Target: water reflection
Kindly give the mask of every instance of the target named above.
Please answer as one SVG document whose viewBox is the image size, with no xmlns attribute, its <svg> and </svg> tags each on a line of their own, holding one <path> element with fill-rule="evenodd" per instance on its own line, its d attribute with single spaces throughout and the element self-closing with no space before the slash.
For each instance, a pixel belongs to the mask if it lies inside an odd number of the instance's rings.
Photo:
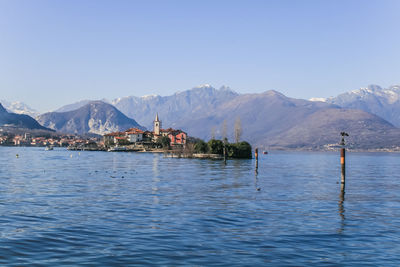
<svg viewBox="0 0 400 267">
<path fill-rule="evenodd" d="M 161 181 L 160 177 L 159 162 L 159 157 L 158 153 L 153 155 L 152 164 L 152 171 L 153 173 L 151 181 L 151 189 L 152 201 L 151 203 L 153 207 L 150 211 L 150 225 L 149 225 L 151 229 L 159 229 L 160 227 L 161 220 L 160 219 L 158 207 L 160 203 L 160 201 L 159 194 L 160 196 L 159 187 L 159 182 Z"/>
<path fill-rule="evenodd" d="M 339 215 L 341 219 L 340 223 L 340 227 L 338 231 L 339 235 L 340 234 L 344 231 L 345 219 L 345 211 L 344 207 L 345 193 L 345 184 L 342 183 L 341 186 L 341 191 L 339 196 L 339 200 L 338 209 Z"/>
<path fill-rule="evenodd" d="M 232 160 L 233 174 L 233 176 L 236 180 L 242 178 L 244 176 L 243 169 L 243 162 L 240 160 Z"/>
<path fill-rule="evenodd" d="M 261 189 L 258 184 L 258 168 L 256 168 L 255 171 L 255 189 L 256 191 L 260 191 Z"/>
<path fill-rule="evenodd" d="M 152 168 L 153 172 L 152 185 L 153 203 L 154 204 L 156 205 L 159 204 L 158 189 L 158 183 L 160 182 L 159 161 L 159 156 L 156 154 L 154 154 L 153 159 L 153 164 Z"/>
<path fill-rule="evenodd" d="M 152 168 L 153 172 L 153 177 L 158 177 L 159 175 L 159 156 L 156 154 L 154 154 L 153 157 L 153 164 Z"/>
</svg>

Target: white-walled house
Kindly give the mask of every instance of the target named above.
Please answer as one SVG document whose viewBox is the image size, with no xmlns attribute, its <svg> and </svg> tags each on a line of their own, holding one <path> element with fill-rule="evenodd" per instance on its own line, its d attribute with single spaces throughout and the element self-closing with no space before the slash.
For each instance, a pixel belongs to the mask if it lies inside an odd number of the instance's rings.
<svg viewBox="0 0 400 267">
<path fill-rule="evenodd" d="M 125 133 L 128 141 L 132 143 L 140 142 L 143 141 L 143 133 L 145 133 L 141 130 L 136 128 L 132 128 L 127 130 L 126 129 Z"/>
</svg>

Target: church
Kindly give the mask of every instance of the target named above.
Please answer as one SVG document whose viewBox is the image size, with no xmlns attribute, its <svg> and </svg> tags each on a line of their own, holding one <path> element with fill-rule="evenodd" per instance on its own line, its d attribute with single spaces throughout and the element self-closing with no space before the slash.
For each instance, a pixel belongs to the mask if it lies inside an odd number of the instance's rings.
<svg viewBox="0 0 400 267">
<path fill-rule="evenodd" d="M 167 136 L 170 140 L 170 145 L 173 146 L 185 146 L 187 141 L 187 135 L 184 131 L 180 130 L 176 130 L 171 128 L 166 129 L 162 129 L 162 123 L 159 118 L 158 113 L 157 113 L 154 121 L 153 122 L 153 141 L 155 141 L 159 138 L 165 136 Z"/>
<path fill-rule="evenodd" d="M 104 144 L 127 145 L 125 144 L 144 145 L 151 146 L 157 143 L 158 139 L 165 136 L 169 138 L 171 147 L 185 147 L 187 140 L 187 135 L 184 131 L 180 130 L 176 130 L 171 128 L 166 129 L 162 129 L 162 123 L 157 113 L 154 121 L 153 122 L 153 131 L 143 131 L 136 128 L 132 128 L 127 130 L 123 132 L 114 132 L 104 135 L 103 140 Z"/>
</svg>

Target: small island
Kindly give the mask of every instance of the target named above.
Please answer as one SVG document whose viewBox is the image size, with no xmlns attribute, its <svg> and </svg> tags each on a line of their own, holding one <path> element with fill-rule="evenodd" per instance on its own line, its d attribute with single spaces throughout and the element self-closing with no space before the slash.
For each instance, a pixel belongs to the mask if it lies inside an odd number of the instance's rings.
<svg viewBox="0 0 400 267">
<path fill-rule="evenodd" d="M 190 137 L 183 130 L 169 128 L 163 130 L 162 123 L 157 112 L 153 125 L 153 131 L 146 131 L 136 128 L 130 128 L 125 131 L 108 133 L 103 136 L 103 142 L 100 146 L 101 150 L 105 150 L 111 152 L 147 152 L 164 153 L 170 157 L 203 158 L 219 159 L 228 158 L 252 158 L 252 149 L 250 144 L 244 141 L 233 143 L 229 143 L 227 139 L 221 140 L 212 139 L 207 142 L 197 138 Z"/>
</svg>

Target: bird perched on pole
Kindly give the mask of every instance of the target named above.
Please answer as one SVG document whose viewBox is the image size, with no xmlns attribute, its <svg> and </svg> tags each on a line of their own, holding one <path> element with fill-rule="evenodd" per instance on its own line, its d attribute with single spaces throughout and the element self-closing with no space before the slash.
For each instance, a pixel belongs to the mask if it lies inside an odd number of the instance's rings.
<svg viewBox="0 0 400 267">
<path fill-rule="evenodd" d="M 345 138 L 345 136 L 349 136 L 349 134 L 345 132 L 341 132 L 340 134 L 342 137 L 341 141 L 339 145 L 344 146 L 345 146 L 344 136 Z"/>
</svg>

